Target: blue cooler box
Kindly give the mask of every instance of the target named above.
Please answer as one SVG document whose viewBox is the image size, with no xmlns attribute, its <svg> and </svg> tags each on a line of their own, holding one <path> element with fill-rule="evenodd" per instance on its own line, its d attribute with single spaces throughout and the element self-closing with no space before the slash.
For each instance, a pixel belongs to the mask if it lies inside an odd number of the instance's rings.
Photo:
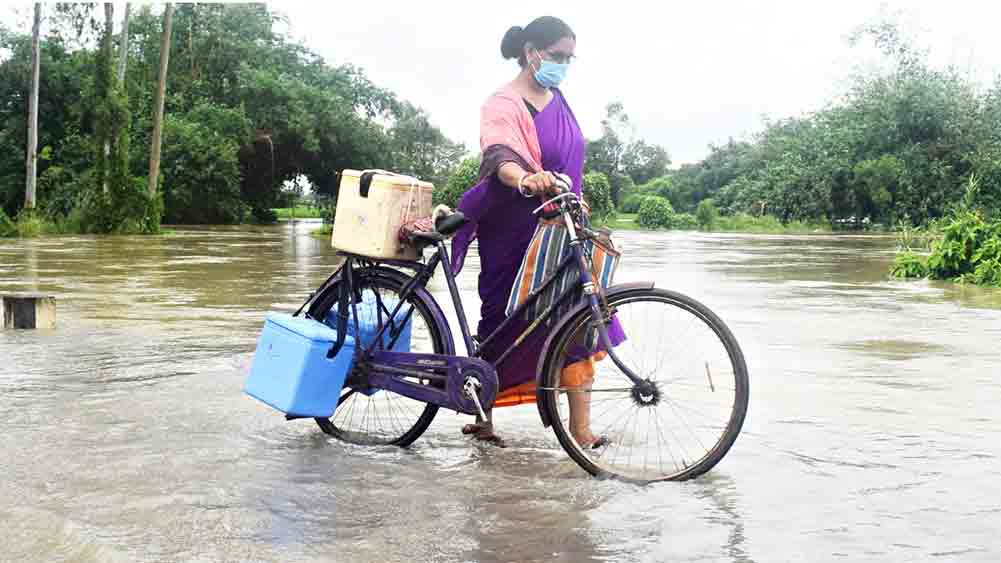
<svg viewBox="0 0 1001 563">
<path fill-rule="evenodd" d="M 250 373 L 245 383 L 244 391 L 251 396 L 289 415 L 312 417 L 330 417 L 335 410 L 345 378 L 351 368 L 355 344 L 352 336 L 346 335 L 344 345 L 334 358 L 327 358 L 327 354 L 337 337 L 337 332 L 322 323 L 309 319 L 276 313 L 269 313 L 258 342 Z"/>
<path fill-rule="evenodd" d="M 379 327 L 378 303 L 373 292 L 367 289 L 362 295 L 362 299 L 355 307 L 358 313 L 358 325 L 360 336 L 356 334 L 352 308 L 349 306 L 349 317 L 347 325 L 347 333 L 349 337 L 354 337 L 357 346 L 364 350 L 375 340 Z M 400 331 L 395 343 L 390 350 L 397 352 L 409 352 L 411 347 L 412 320 L 408 319 Z M 381 320 L 385 325 L 399 300 L 392 296 L 382 296 L 382 304 L 388 311 L 382 311 Z M 324 324 L 336 329 L 338 307 L 336 304 L 324 319 Z M 382 340 L 384 346 L 388 346 L 392 338 L 388 329 L 383 333 Z M 365 389 L 360 392 L 368 396 L 374 395 L 379 389 Z M 401 320 L 405 315 L 405 306 L 398 314 L 397 321 Z"/>
<path fill-rule="evenodd" d="M 348 335 L 354 337 L 358 346 L 364 349 L 375 340 L 379 327 L 378 305 L 372 292 L 368 290 L 363 293 L 361 302 L 356 304 L 358 315 L 360 336 L 355 334 L 355 326 L 351 307 L 349 307 L 349 317 L 347 327 Z M 398 352 L 410 352 L 411 343 L 412 319 L 408 319 L 406 323 L 402 328 L 394 346 L 390 350 Z M 389 314 L 393 311 L 399 301 L 394 296 L 383 296 L 381 300 L 386 311 L 382 311 L 381 319 L 383 323 L 387 323 Z M 324 323 L 332 328 L 336 328 L 338 307 L 336 304 L 324 319 Z M 384 345 L 388 345 L 391 340 L 388 328 L 383 334 L 382 340 Z M 398 314 L 398 322 L 405 316 L 406 306 Z"/>
</svg>

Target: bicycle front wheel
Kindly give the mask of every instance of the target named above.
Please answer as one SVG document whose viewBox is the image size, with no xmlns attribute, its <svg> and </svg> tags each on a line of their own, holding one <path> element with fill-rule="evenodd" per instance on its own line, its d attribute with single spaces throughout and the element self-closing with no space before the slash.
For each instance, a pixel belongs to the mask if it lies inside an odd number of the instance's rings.
<svg viewBox="0 0 1001 563">
<path fill-rule="evenodd" d="M 419 353 L 452 354 L 454 346 L 447 328 L 435 320 L 445 318 L 437 304 L 426 292 L 419 290 L 409 295 L 394 318 L 392 314 L 400 300 L 403 287 L 409 278 L 395 270 L 373 265 L 352 271 L 354 299 L 358 305 L 360 321 L 371 326 L 391 323 L 398 336 L 378 342 L 375 348 Z M 341 440 L 355 444 L 408 446 L 426 430 L 434 418 L 439 407 L 384 390 L 356 387 L 346 384 L 332 417 L 315 419 L 322 431 Z M 318 295 L 309 310 L 310 317 L 335 327 L 338 302 L 343 278 L 338 278 Z M 367 346 L 377 340 L 373 334 L 356 340 L 356 346 Z M 427 385 L 434 384 L 429 380 L 412 382 Z M 362 382 L 366 374 L 360 373 Z"/>
<path fill-rule="evenodd" d="M 610 296 L 609 305 L 616 318 L 610 331 L 617 336 L 614 351 L 623 364 L 649 384 L 638 387 L 609 357 L 592 356 L 593 371 L 577 361 L 594 349 L 583 348 L 592 329 L 590 311 L 582 311 L 572 319 L 554 340 L 545 369 L 543 397 L 555 434 L 571 458 L 592 475 L 617 478 L 639 483 L 689 479 L 707 472 L 723 458 L 739 434 L 746 412 L 749 392 L 746 366 L 741 350 L 727 326 L 708 308 L 687 296 L 662 289 L 639 289 Z"/>
</svg>

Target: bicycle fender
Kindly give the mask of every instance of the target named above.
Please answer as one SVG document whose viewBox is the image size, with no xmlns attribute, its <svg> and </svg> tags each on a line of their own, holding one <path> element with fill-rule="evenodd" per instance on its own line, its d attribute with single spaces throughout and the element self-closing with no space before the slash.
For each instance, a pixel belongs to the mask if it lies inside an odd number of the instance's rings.
<svg viewBox="0 0 1001 563">
<path fill-rule="evenodd" d="M 589 308 L 588 300 L 583 300 L 559 319 L 545 341 L 536 371 L 536 404 L 544 427 L 551 427 L 551 421 L 544 393 L 542 389 L 547 368 L 554 354 L 550 349 L 567 328 L 570 322 L 574 317 Z M 615 285 L 605 290 L 606 297 L 611 298 L 617 295 L 635 290 L 654 289 L 654 282 L 635 282 Z"/>
</svg>

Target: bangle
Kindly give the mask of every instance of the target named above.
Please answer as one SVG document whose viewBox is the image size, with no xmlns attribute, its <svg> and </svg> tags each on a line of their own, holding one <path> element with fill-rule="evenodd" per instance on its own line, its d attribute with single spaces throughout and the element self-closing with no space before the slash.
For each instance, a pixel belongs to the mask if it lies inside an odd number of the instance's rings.
<svg viewBox="0 0 1001 563">
<path fill-rule="evenodd" d="M 517 189 L 521 195 L 527 198 L 533 197 L 534 193 L 530 191 L 526 191 L 523 185 L 524 179 L 532 174 L 526 172 L 519 178 Z"/>
</svg>

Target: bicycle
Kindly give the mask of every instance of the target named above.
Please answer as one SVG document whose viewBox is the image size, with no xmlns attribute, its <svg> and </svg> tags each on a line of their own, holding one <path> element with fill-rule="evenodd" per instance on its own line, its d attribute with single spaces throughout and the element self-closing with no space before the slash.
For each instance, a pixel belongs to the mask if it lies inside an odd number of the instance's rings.
<svg viewBox="0 0 1001 563">
<path fill-rule="evenodd" d="M 740 347 L 723 321 L 702 304 L 680 293 L 654 287 L 653 282 L 620 284 L 604 289 L 593 284 L 584 240 L 598 236 L 584 221 L 583 206 L 563 179 L 560 193 L 535 210 L 537 214 L 547 206 L 568 231 L 571 250 L 556 270 L 491 334 L 480 340 L 471 334 L 444 242 L 467 221 L 460 211 L 435 220 L 435 231 L 414 233 L 409 241 L 419 249 L 417 261 L 378 259 L 342 252 L 344 263 L 310 296 L 298 312 L 336 328 L 338 337 L 327 356 L 336 355 L 348 333 L 361 334 L 359 309 L 376 332 L 356 341 L 353 365 L 331 417 L 314 419 L 324 432 L 349 443 L 408 447 L 427 429 L 440 408 L 485 417 L 498 393 L 497 367 L 511 357 L 530 333 L 543 327 L 550 327 L 536 373 L 536 404 L 544 427 L 551 427 L 565 452 L 589 474 L 640 483 L 693 478 L 711 469 L 724 457 L 738 436 L 746 413 L 749 392 L 747 370 Z M 505 351 L 490 362 L 480 357 L 485 346 L 538 299 L 566 268 L 576 268 L 579 275 Z M 561 385 L 562 370 L 575 348 L 597 336 L 598 349 L 608 356 L 595 364 L 596 371 L 590 385 Z M 467 354 L 457 355 L 450 324 L 426 286 L 440 265 L 443 271 Z M 598 447 L 577 443 L 570 425 L 575 406 L 585 405 L 590 425 L 602 438 Z M 618 322 L 626 337 L 621 343 L 611 343 L 608 328 Z M 676 339 L 671 345 L 664 338 L 675 328 Z M 425 262 L 422 257 L 428 246 L 435 250 Z M 570 310 L 556 319 L 555 312 L 567 306 Z"/>
</svg>

